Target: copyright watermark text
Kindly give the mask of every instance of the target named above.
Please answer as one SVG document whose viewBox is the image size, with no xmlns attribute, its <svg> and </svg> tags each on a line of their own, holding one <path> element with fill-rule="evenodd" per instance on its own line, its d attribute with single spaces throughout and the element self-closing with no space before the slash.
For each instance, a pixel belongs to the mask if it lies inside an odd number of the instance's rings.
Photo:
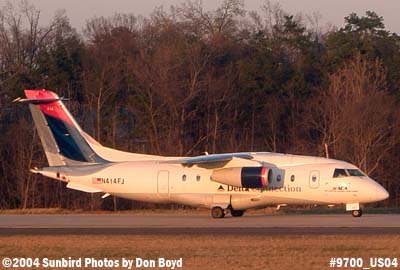
<svg viewBox="0 0 400 270">
<path fill-rule="evenodd" d="M 94 258 L 70 258 L 72 257 L 58 259 L 42 258 L 10 258 L 6 257 L 2 259 L 1 266 L 5 268 L 39 268 L 37 267 L 45 268 L 93 268 L 115 268 L 124 269 L 147 268 L 154 268 L 175 269 L 183 267 L 183 258 L 175 259 L 158 258 L 156 259 L 146 259 L 138 258 L 132 259 L 124 258 L 118 259 L 100 258 L 102 259 Z"/>
<path fill-rule="evenodd" d="M 387 269 L 395 268 L 397 269 L 399 265 L 398 258 L 384 258 L 372 257 L 368 259 L 359 258 L 351 257 L 331 257 L 329 263 L 330 268 L 334 268 L 338 269 L 342 268 L 349 269 L 359 269 L 368 270 L 377 268 L 382 269 L 382 268 Z"/>
</svg>

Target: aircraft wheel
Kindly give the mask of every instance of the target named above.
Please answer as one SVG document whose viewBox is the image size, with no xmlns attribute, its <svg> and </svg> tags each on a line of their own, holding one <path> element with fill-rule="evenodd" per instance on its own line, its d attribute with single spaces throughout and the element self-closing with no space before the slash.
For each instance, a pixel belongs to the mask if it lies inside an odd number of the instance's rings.
<svg viewBox="0 0 400 270">
<path fill-rule="evenodd" d="M 243 216 L 244 212 L 246 211 L 244 210 L 235 210 L 231 209 L 231 211 L 230 211 L 232 216 L 235 217 L 239 217 Z"/>
<path fill-rule="evenodd" d="M 211 210 L 212 217 L 215 218 L 223 218 L 225 215 L 224 209 L 223 209 L 220 207 L 213 207 Z"/>
<path fill-rule="evenodd" d="M 357 209 L 359 210 L 353 210 L 352 212 L 352 216 L 355 217 L 361 217 L 363 212 L 362 213 L 362 209 Z"/>
</svg>

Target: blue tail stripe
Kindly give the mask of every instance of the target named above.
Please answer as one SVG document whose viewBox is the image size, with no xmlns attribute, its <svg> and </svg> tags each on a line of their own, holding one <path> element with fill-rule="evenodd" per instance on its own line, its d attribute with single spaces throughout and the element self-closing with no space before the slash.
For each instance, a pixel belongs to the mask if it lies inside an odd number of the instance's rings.
<svg viewBox="0 0 400 270">
<path fill-rule="evenodd" d="M 67 158 L 73 160 L 83 162 L 102 163 L 106 163 L 107 161 L 98 156 L 91 148 L 78 131 L 73 127 L 61 120 L 48 115 L 44 114 L 47 122 L 52 133 L 55 139 L 59 149 L 60 153 Z"/>
</svg>

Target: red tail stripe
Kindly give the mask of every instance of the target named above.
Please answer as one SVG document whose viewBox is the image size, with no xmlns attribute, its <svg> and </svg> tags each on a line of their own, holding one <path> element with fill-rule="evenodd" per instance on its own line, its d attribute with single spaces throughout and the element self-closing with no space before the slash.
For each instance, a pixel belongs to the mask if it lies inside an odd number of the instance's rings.
<svg viewBox="0 0 400 270">
<path fill-rule="evenodd" d="M 39 107 L 42 112 L 47 115 L 61 120 L 67 123 L 72 126 L 74 126 L 74 123 L 65 110 L 62 106 L 62 102 L 57 101 L 46 104 L 39 104 Z M 58 96 L 54 93 L 50 91 L 43 89 L 41 90 L 26 90 L 24 91 L 27 98 L 32 99 L 58 98 Z"/>
</svg>

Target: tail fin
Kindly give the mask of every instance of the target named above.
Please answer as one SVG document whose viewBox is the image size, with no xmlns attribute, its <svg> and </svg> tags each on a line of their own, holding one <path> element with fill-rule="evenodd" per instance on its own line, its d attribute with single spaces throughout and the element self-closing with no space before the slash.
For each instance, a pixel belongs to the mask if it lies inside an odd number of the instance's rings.
<svg viewBox="0 0 400 270">
<path fill-rule="evenodd" d="M 82 130 L 71 115 L 63 103 L 61 98 L 56 94 L 50 91 L 44 90 L 24 90 L 27 99 L 17 99 L 16 101 L 23 103 L 29 103 L 30 109 L 49 164 L 49 166 L 74 165 L 78 165 L 84 163 L 104 163 L 108 162 L 96 154 L 91 147 L 82 134 L 84 134 Z"/>
</svg>

